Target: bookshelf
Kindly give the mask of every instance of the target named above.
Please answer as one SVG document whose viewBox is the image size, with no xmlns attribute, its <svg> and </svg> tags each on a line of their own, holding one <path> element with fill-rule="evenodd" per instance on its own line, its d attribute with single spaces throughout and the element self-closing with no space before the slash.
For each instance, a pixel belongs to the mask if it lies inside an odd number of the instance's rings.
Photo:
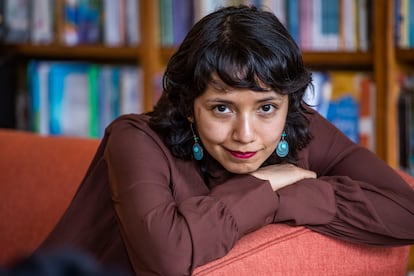
<svg viewBox="0 0 414 276">
<path fill-rule="evenodd" d="M 393 1 L 378 0 L 372 5 L 373 23 L 373 29 L 371 34 L 373 46 L 369 52 L 304 52 L 304 61 L 309 68 L 314 69 L 365 70 L 373 73 L 376 86 L 376 122 L 375 128 L 376 152 L 381 158 L 394 167 L 398 166 L 397 146 L 396 101 L 398 93 L 397 73 L 401 64 L 410 65 L 414 64 L 414 50 L 402 50 L 396 49 L 393 38 L 394 32 L 394 8 Z M 168 59 L 174 51 L 175 47 L 162 47 L 160 42 L 159 7 L 159 1 L 140 1 L 140 8 L 141 44 L 136 47 L 107 47 L 103 45 L 83 46 L 77 46 L 69 47 L 55 44 L 42 46 L 28 44 L 18 45 L 1 45 L 2 51 L 13 51 L 20 57 L 26 60 L 33 58 L 60 59 L 60 58 L 80 60 L 89 59 L 105 62 L 117 62 L 137 64 L 143 69 L 143 89 L 144 93 L 143 106 L 144 111 L 152 110 L 153 104 L 154 83 L 161 73 Z"/>
<path fill-rule="evenodd" d="M 398 73 L 409 68 L 414 69 L 414 49 L 399 49 L 395 46 L 394 37 L 394 1 L 382 0 L 376 0 L 372 5 L 372 27 L 371 38 L 373 46 L 368 52 L 303 52 L 304 63 L 311 68 L 319 69 L 364 70 L 372 72 L 376 86 L 376 109 L 375 132 L 376 154 L 394 168 L 398 168 L 398 136 L 397 113 L 397 99 L 399 92 Z M 143 69 L 143 109 L 148 112 L 153 106 L 154 83 L 175 50 L 173 47 L 162 47 L 160 42 L 159 9 L 159 1 L 140 0 L 140 18 L 141 44 L 136 47 L 107 47 L 103 45 L 83 46 L 77 46 L 69 47 L 55 44 L 42 46 L 28 44 L 18 45 L 0 45 L 0 51 L 13 51 L 23 60 L 47 58 L 45 59 L 70 59 L 79 60 L 90 59 L 105 62 L 117 62 L 137 64 Z M 411 269 L 414 269 L 413 261 L 411 256 Z"/>
</svg>

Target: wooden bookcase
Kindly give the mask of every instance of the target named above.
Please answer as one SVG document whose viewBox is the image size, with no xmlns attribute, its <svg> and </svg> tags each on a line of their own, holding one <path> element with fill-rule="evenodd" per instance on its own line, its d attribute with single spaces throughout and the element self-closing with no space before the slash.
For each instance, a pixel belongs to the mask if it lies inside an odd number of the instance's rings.
<svg viewBox="0 0 414 276">
<path fill-rule="evenodd" d="M 398 149 L 396 101 L 399 93 L 397 78 L 401 66 L 414 65 L 414 50 L 396 50 L 394 40 L 394 6 L 393 1 L 383 0 L 376 0 L 372 7 L 373 11 L 372 49 L 368 52 L 304 52 L 304 60 L 306 65 L 311 68 L 324 69 L 367 70 L 373 73 L 376 86 L 376 152 L 378 156 L 395 168 L 398 164 Z M 102 46 L 81 46 L 69 47 L 57 45 L 41 46 L 27 45 L 1 45 L 2 50 L 13 50 L 21 57 L 25 59 L 37 58 L 60 59 L 91 59 L 112 62 L 123 62 L 139 64 L 143 70 L 144 110 L 151 110 L 154 104 L 153 99 L 154 83 L 156 76 L 163 72 L 163 67 L 175 49 L 171 48 L 161 48 L 159 34 L 159 10 L 158 1 L 140 1 L 141 44 L 137 47 L 129 47 L 113 48 Z"/>
<path fill-rule="evenodd" d="M 376 112 L 375 129 L 376 151 L 377 155 L 393 167 L 398 167 L 398 136 L 397 113 L 397 100 L 399 93 L 398 74 L 408 68 L 414 68 L 414 50 L 401 50 L 396 48 L 394 41 L 394 1 L 382 0 L 376 0 L 372 7 L 373 11 L 372 48 L 368 53 L 356 52 L 303 52 L 305 64 L 311 68 L 325 69 L 368 70 L 373 73 L 376 86 Z M 1 45 L 0 50 L 5 51 L 13 51 L 24 60 L 35 58 L 58 59 L 74 59 L 78 60 L 89 59 L 98 60 L 106 62 L 121 62 L 138 64 L 143 70 L 144 110 L 150 111 L 154 104 L 153 100 L 154 84 L 155 79 L 163 71 L 163 67 L 175 49 L 171 48 L 164 48 L 160 47 L 159 8 L 157 0 L 141 0 L 140 5 L 141 44 L 137 47 L 128 47 L 112 48 L 101 45 L 95 46 L 82 46 L 68 47 L 59 45 L 37 46 L 28 44 L 22 45 Z M 414 252 L 412 247 L 410 261 L 410 268 L 414 270 Z"/>
</svg>

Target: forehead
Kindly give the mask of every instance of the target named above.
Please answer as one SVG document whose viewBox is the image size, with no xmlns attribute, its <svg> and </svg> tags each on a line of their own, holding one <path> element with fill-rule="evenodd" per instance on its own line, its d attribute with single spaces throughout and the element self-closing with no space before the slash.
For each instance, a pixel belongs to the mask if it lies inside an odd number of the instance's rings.
<svg viewBox="0 0 414 276">
<path fill-rule="evenodd" d="M 218 90 L 223 91 L 229 91 L 234 90 L 247 89 L 248 85 L 246 87 L 246 81 L 242 79 L 241 75 L 239 79 L 240 82 L 234 86 L 232 86 L 226 83 L 218 77 L 216 73 L 212 73 L 211 79 L 208 83 L 208 87 Z M 267 85 L 257 77 L 255 77 L 253 82 L 254 84 L 253 86 L 257 88 L 258 91 L 273 91 L 273 89 L 268 85 Z"/>
<path fill-rule="evenodd" d="M 231 87 L 223 83 L 213 83 L 208 86 L 205 92 L 201 95 L 198 98 L 213 102 L 219 102 L 226 101 L 235 102 L 244 101 L 253 102 L 274 101 L 278 101 L 283 102 L 287 96 L 276 92 L 274 90 L 268 89 L 261 91 L 254 91 L 247 88 L 237 88 Z"/>
</svg>

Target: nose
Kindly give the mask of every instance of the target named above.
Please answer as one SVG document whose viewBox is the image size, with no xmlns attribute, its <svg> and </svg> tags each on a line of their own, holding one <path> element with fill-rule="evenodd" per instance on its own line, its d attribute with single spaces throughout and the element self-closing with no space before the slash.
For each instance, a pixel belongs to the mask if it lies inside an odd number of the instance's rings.
<svg viewBox="0 0 414 276">
<path fill-rule="evenodd" d="M 242 143 L 250 143 L 254 141 L 256 137 L 256 136 L 253 119 L 249 115 L 243 114 L 245 115 L 238 116 L 234 123 L 232 137 L 235 141 Z"/>
</svg>

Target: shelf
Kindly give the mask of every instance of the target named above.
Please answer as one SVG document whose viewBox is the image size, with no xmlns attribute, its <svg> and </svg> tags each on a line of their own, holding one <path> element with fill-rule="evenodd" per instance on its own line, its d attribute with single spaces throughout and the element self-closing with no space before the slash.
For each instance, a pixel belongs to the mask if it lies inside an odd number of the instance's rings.
<svg viewBox="0 0 414 276">
<path fill-rule="evenodd" d="M 371 52 L 304 52 L 303 55 L 304 62 L 306 66 L 314 68 L 345 69 L 372 69 L 373 65 L 373 56 Z M 161 49 L 162 60 L 165 62 L 170 58 L 176 49 L 173 47 L 167 47 Z"/>
<path fill-rule="evenodd" d="M 399 62 L 406 63 L 414 63 L 414 49 L 396 49 L 396 58 Z"/>
<path fill-rule="evenodd" d="M 50 45 L 33 45 L 23 44 L 21 45 L 5 45 L 1 47 L 3 51 L 11 51 L 17 53 L 18 55 L 30 58 L 42 58 L 65 59 L 76 59 L 109 60 L 118 61 L 116 60 L 129 61 L 135 64 L 138 56 L 140 56 L 140 47 L 109 47 L 102 45 L 92 45 L 72 46 Z"/>
<path fill-rule="evenodd" d="M 367 68 L 371 68 L 373 65 L 373 56 L 371 52 L 304 52 L 303 55 L 304 63 L 308 66 L 314 67 L 345 68 L 349 68 L 356 69 L 360 68 L 362 69 Z"/>
</svg>

